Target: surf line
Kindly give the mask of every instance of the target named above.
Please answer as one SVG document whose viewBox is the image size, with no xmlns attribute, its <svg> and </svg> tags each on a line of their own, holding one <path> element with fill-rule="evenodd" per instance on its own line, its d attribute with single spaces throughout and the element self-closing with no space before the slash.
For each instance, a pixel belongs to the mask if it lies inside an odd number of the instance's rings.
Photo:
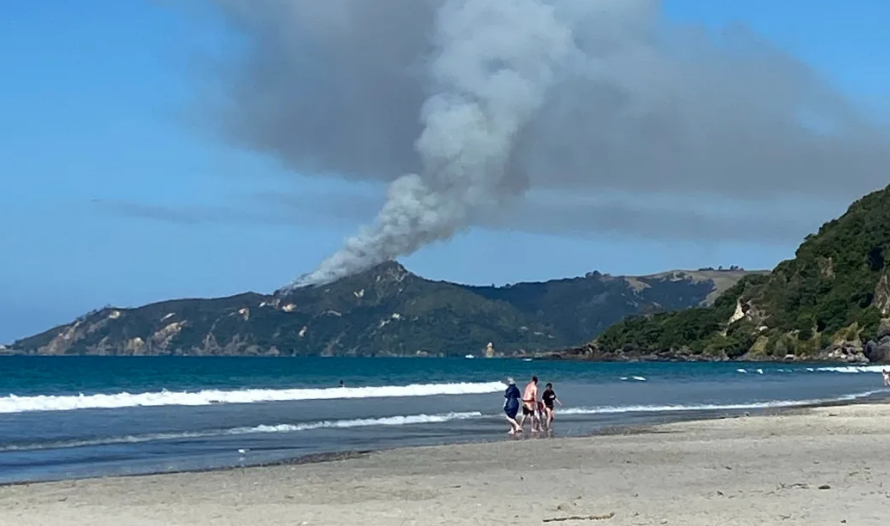
<svg viewBox="0 0 890 526">
<path fill-rule="evenodd" d="M 87 409 L 106 409 L 136 407 L 181 406 L 203 406 L 217 404 L 244 404 L 269 402 L 402 397 L 417 397 L 443 395 L 485 394 L 499 392 L 505 389 L 506 385 L 500 382 L 476 383 L 413 384 L 401 386 L 339 387 L 316 389 L 256 389 L 234 390 L 203 390 L 191 392 L 163 391 L 130 394 L 126 392 L 111 394 L 10 396 L 0 397 L 0 413 L 17 413 L 33 411 L 65 411 Z"/>
</svg>

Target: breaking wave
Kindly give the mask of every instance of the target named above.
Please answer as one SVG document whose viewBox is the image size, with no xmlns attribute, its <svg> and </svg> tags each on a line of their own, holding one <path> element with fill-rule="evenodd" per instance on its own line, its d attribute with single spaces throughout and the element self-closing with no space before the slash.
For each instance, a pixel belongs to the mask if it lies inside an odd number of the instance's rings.
<svg viewBox="0 0 890 526">
<path fill-rule="evenodd" d="M 440 423 L 478 418 L 484 416 L 479 412 L 459 412 L 453 413 L 428 415 L 423 414 L 362 419 L 351 419 L 288 424 L 263 425 L 191 432 L 145 434 L 89 439 L 23 444 L 14 444 L 0 445 L 0 452 L 56 449 L 123 444 L 133 444 L 169 440 L 177 440 L 266 433 L 290 433 L 329 428 L 346 428 L 380 426 L 393 426 L 417 424 Z"/>
<path fill-rule="evenodd" d="M 826 367 L 811 368 L 807 370 L 814 370 L 818 372 L 850 373 L 879 373 L 888 368 L 886 365 L 874 365 L 872 366 L 848 366 Z"/>
<path fill-rule="evenodd" d="M 499 382 L 478 383 L 413 384 L 402 386 L 358 387 L 340 387 L 317 389 L 256 389 L 234 390 L 204 390 L 191 392 L 159 391 L 133 394 L 125 392 L 115 394 L 10 396 L 0 397 L 0 413 L 17 413 L 35 411 L 66 411 L 84 409 L 102 409 L 136 407 L 177 406 L 202 406 L 216 404 L 244 404 L 266 402 L 395 397 L 413 397 L 443 395 L 485 394 L 503 391 L 507 386 Z"/>
<path fill-rule="evenodd" d="M 888 368 L 886 365 L 869 365 L 865 366 L 832 366 L 797 368 L 787 368 L 769 369 L 765 370 L 760 368 L 750 370 L 743 368 L 736 369 L 736 372 L 743 374 L 756 373 L 756 374 L 775 373 L 798 373 L 802 372 L 817 373 L 880 373 L 883 369 Z"/>
</svg>

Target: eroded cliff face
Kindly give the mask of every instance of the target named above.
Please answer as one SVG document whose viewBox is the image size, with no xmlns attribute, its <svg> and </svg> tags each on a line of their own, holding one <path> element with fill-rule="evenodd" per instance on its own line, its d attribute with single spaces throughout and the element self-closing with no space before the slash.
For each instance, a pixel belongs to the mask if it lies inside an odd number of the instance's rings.
<svg viewBox="0 0 890 526">
<path fill-rule="evenodd" d="M 168 324 L 165 327 L 151 335 L 150 339 L 150 343 L 153 348 L 158 348 L 166 350 L 172 339 L 178 335 L 187 324 L 188 320 L 183 320 Z"/>
<path fill-rule="evenodd" d="M 874 295 L 873 304 L 881 313 L 884 318 L 890 317 L 890 267 L 885 268 L 875 289 Z"/>
<path fill-rule="evenodd" d="M 105 335 L 97 341 L 93 340 L 84 348 L 85 354 L 100 355 L 116 354 L 137 356 L 141 355 L 166 354 L 171 341 L 186 325 L 188 321 L 179 321 L 168 324 L 159 330 L 146 333 L 145 337 L 140 336 L 116 338 L 111 335 Z M 111 325 L 123 319 L 126 315 L 120 310 L 101 311 L 93 316 L 78 320 L 68 326 L 64 327 L 46 344 L 38 348 L 38 354 L 51 355 L 62 355 L 69 354 L 81 344 L 90 339 L 90 336 L 101 333 L 109 329 Z"/>
<path fill-rule="evenodd" d="M 111 309 L 102 311 L 96 316 L 78 320 L 66 327 L 63 327 L 47 344 L 41 347 L 41 354 L 52 355 L 62 355 L 66 353 L 89 335 L 100 332 L 112 322 L 120 319 L 122 314 L 120 310 Z"/>
</svg>

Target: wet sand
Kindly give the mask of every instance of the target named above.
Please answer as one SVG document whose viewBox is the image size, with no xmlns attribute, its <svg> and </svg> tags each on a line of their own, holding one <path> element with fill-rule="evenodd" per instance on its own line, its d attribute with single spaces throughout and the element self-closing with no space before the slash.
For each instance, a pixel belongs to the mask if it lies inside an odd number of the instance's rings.
<svg viewBox="0 0 890 526">
<path fill-rule="evenodd" d="M 569 439 L 521 439 L 492 443 L 401 449 L 353 456 L 336 461 L 220 471 L 7 486 L 0 488 L 0 526 L 338 525 L 401 526 L 529 524 L 730 526 L 735 525 L 885 525 L 890 519 L 890 404 L 864 404 L 810 409 L 771 416 L 744 417 L 669 424 L 638 431 Z"/>
</svg>

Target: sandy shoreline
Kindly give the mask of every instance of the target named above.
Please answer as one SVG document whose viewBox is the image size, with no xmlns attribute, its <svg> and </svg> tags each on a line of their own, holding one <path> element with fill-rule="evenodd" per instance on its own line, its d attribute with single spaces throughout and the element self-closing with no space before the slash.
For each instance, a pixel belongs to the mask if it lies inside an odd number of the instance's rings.
<svg viewBox="0 0 890 526">
<path fill-rule="evenodd" d="M 656 426 L 647 430 L 558 440 L 534 439 L 382 451 L 334 461 L 236 470 L 87 480 L 0 487 L 0 525 L 32 526 L 211 525 L 432 525 L 543 524 L 544 520 L 580 516 L 588 519 L 553 523 L 622 525 L 673 524 L 695 526 L 767 524 L 797 525 L 838 524 L 869 525 L 887 524 L 890 507 L 890 404 L 860 404 L 784 412 L 777 415 L 682 422 Z"/>
</svg>

